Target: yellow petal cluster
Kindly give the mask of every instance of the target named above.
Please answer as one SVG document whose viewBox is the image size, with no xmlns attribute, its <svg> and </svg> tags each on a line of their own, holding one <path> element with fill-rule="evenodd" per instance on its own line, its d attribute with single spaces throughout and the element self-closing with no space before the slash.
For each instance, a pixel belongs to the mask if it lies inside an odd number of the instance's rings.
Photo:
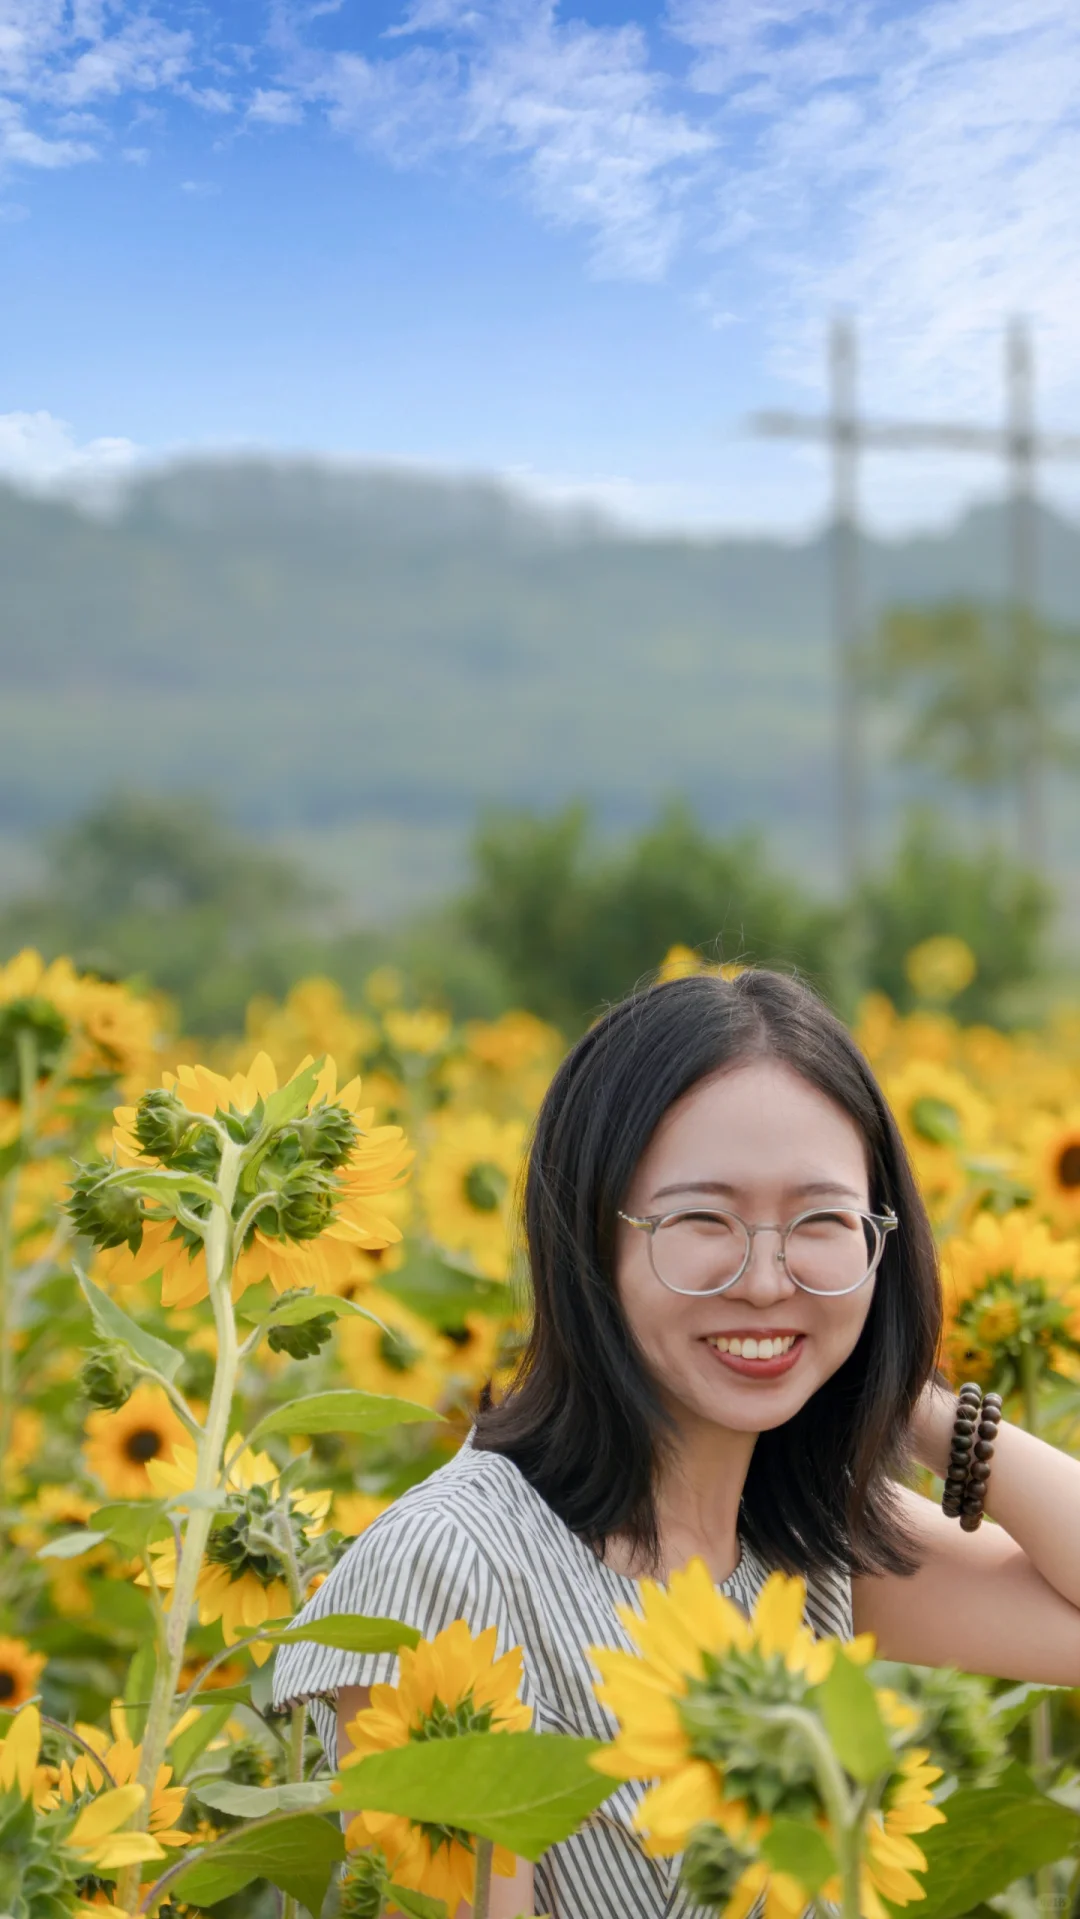
<svg viewBox="0 0 1080 1919">
<path fill-rule="evenodd" d="M 496 1628 L 473 1635 L 465 1622 L 459 1619 L 430 1640 L 400 1652 L 398 1684 L 372 1686 L 369 1705 L 346 1728 L 353 1750 L 341 1760 L 343 1771 L 370 1754 L 403 1746 L 412 1740 L 441 1735 L 430 1728 L 442 1709 L 451 1715 L 464 1707 L 492 1732 L 525 1731 L 531 1726 L 531 1710 L 518 1698 L 523 1676 L 521 1648 L 515 1648 L 496 1658 Z M 464 1838 L 451 1837 L 393 1813 L 364 1812 L 351 1819 L 346 1834 L 347 1847 L 379 1846 L 396 1882 L 444 1902 L 451 1913 L 473 1897 L 476 1857 Z M 493 1855 L 494 1871 L 509 1877 L 516 1867 L 512 1853 L 497 1845 Z"/>
</svg>

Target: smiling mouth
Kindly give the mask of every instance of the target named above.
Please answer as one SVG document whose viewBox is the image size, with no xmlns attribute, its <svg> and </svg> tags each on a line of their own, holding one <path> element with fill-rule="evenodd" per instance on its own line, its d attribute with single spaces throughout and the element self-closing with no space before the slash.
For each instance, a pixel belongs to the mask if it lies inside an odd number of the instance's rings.
<svg viewBox="0 0 1080 1919">
<path fill-rule="evenodd" d="M 738 1336 L 707 1336 L 705 1342 L 718 1352 L 748 1359 L 770 1360 L 790 1352 L 802 1334 L 789 1333 L 770 1337 Z"/>
</svg>

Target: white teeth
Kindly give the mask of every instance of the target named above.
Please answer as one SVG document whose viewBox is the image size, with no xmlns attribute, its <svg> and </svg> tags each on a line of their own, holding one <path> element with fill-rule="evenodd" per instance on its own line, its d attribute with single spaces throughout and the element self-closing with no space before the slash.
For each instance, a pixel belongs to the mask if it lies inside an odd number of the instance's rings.
<svg viewBox="0 0 1080 1919">
<path fill-rule="evenodd" d="M 710 1338 L 708 1342 L 719 1352 L 751 1359 L 768 1360 L 789 1352 L 795 1343 L 796 1334 L 765 1338 L 717 1336 Z"/>
</svg>

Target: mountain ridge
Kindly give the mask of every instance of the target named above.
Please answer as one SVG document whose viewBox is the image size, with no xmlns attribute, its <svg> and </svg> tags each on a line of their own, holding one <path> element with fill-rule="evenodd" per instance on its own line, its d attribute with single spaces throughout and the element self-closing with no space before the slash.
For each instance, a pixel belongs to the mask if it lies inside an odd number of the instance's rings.
<svg viewBox="0 0 1080 1919">
<path fill-rule="evenodd" d="M 780 831 L 796 857 L 820 868 L 830 855 L 832 682 L 827 529 L 805 540 L 632 533 L 590 511 L 547 510 L 505 483 L 254 457 L 229 461 L 188 460 L 130 481 L 105 515 L 0 487 L 0 566 L 6 585 L 0 656 L 0 832 L 23 837 L 72 814 L 106 788 L 208 789 L 239 822 L 270 835 L 342 835 L 363 824 L 450 843 L 486 804 L 550 807 L 581 794 L 613 830 L 639 823 L 668 794 L 682 791 L 711 827 L 729 831 L 755 820 Z M 962 592 L 993 600 L 1005 591 L 1005 509 L 982 505 L 942 532 L 860 542 L 868 615 L 897 599 L 931 600 Z M 1080 526 L 1042 508 L 1039 521 L 1044 611 L 1060 621 L 1080 623 Z M 882 771 L 877 811 L 895 803 L 895 782 Z"/>
</svg>

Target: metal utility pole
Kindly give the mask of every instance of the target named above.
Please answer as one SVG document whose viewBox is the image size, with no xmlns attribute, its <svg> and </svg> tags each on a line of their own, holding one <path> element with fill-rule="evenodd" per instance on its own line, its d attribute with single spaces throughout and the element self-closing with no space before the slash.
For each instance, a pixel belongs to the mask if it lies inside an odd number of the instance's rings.
<svg viewBox="0 0 1080 1919">
<path fill-rule="evenodd" d="M 1009 545 L 1007 595 L 1016 673 L 1030 689 L 1029 714 L 1017 742 L 1020 842 L 1026 858 L 1038 871 L 1044 864 L 1042 789 L 1043 730 L 1041 714 L 1035 497 L 1037 463 L 1047 459 L 1080 459 L 1080 435 L 1039 434 L 1034 421 L 1033 356 L 1028 326 L 1017 318 L 1010 323 L 1006 340 L 1006 416 L 1002 426 L 987 428 L 965 423 L 873 421 L 859 417 L 855 401 L 855 332 L 851 321 L 833 321 L 829 341 L 830 409 L 824 417 L 773 411 L 752 416 L 752 430 L 766 436 L 829 444 L 833 454 L 833 622 L 837 663 L 837 837 L 842 879 L 850 891 L 862 869 L 865 800 L 862 778 L 862 720 L 857 667 L 860 607 L 857 463 L 862 450 L 934 449 L 993 454 L 1006 460 L 1009 479 Z"/>
<path fill-rule="evenodd" d="M 829 337 L 830 409 L 834 507 L 831 534 L 832 582 L 835 648 L 837 821 L 841 869 L 850 892 L 862 875 L 862 837 L 863 793 L 859 690 L 857 685 L 861 606 L 857 508 L 857 353 L 854 329 L 848 321 L 835 319 Z"/>
</svg>

